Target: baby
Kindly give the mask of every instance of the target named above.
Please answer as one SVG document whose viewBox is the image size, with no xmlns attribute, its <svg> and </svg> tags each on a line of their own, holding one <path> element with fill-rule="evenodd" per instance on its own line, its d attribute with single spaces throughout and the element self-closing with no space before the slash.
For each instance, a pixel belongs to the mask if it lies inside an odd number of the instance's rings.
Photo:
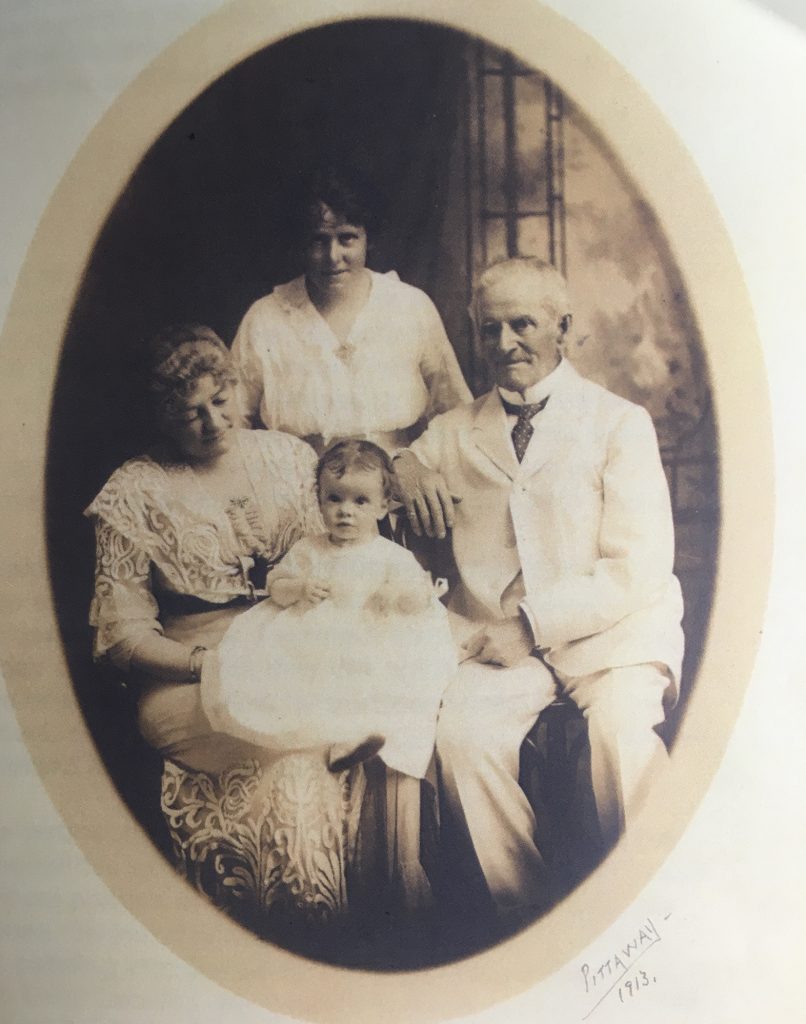
<svg viewBox="0 0 806 1024">
<path fill-rule="evenodd" d="M 239 617 L 230 627 L 201 683 L 205 709 L 215 727 L 271 749 L 286 750 L 330 746 L 329 767 L 338 772 L 379 751 L 388 767 L 423 778 L 433 751 L 437 715 L 443 690 L 456 671 L 456 659 L 445 610 L 438 599 L 440 591 L 408 551 L 379 535 L 378 522 L 387 514 L 392 490 L 392 471 L 387 453 L 367 440 L 339 441 L 322 455 L 317 471 L 317 492 L 326 533 L 299 540 L 269 576 L 269 599 Z"/>
</svg>

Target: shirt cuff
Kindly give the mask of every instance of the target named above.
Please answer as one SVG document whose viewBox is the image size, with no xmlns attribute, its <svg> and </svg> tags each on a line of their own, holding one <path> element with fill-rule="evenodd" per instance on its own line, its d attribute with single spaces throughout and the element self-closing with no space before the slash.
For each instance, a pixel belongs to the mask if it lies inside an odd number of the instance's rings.
<svg viewBox="0 0 806 1024">
<path fill-rule="evenodd" d="M 530 631 L 534 646 L 538 650 L 542 649 L 539 639 L 538 626 L 535 618 L 526 600 L 520 602 L 518 607 L 521 615 L 522 620 L 526 623 Z"/>
</svg>

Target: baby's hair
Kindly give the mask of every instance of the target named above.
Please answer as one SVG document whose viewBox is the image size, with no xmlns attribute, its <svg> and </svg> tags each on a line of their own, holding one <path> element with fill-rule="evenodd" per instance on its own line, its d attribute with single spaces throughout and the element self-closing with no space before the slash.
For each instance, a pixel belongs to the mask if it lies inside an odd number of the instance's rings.
<svg viewBox="0 0 806 1024">
<path fill-rule="evenodd" d="M 391 461 L 387 453 L 377 445 L 370 441 L 358 439 L 350 439 L 337 442 L 328 448 L 320 458 L 317 466 L 316 479 L 317 494 L 319 494 L 321 479 L 325 469 L 338 479 L 350 470 L 377 471 L 381 474 L 384 499 L 391 500 L 394 488 L 394 476 Z"/>
</svg>

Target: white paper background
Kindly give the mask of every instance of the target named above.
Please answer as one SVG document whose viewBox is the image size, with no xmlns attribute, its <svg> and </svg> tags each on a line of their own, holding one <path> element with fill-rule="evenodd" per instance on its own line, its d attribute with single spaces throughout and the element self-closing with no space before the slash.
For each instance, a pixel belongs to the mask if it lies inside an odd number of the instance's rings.
<svg viewBox="0 0 806 1024">
<path fill-rule="evenodd" d="M 580 1021 L 595 1003 L 581 984 L 581 963 L 599 964 L 624 945 L 649 915 L 663 938 L 641 961 L 655 982 L 624 1006 L 613 992 L 589 1019 L 596 1024 L 614 1021 L 800 1023 L 806 1016 L 799 990 L 804 964 L 806 817 L 803 810 L 806 725 L 803 580 L 806 569 L 806 395 L 806 264 L 801 253 L 806 230 L 806 34 L 747 0 L 558 0 L 550 5 L 596 38 L 643 85 L 691 151 L 724 216 L 751 291 L 768 365 L 776 439 L 778 510 L 775 577 L 762 650 L 742 714 L 719 774 L 683 839 L 633 906 L 579 958 L 523 996 L 468 1019 L 476 1021 Z M 0 942 L 4 1020 L 17 1024 L 211 1022 L 272 1022 L 279 1018 L 223 990 L 170 953 L 116 902 L 73 843 L 37 780 L 3 691 L 0 703 L 0 774 L 3 789 L 0 822 Z M 60 2 L 0 0 L 0 317 L 4 315 L 28 242 L 52 192 L 81 142 L 117 95 L 154 56 L 218 4 L 212 0 L 76 0 Z M 776 8 L 804 25 L 803 8 L 777 0 Z M 747 466 L 747 487 L 753 488 L 753 466 Z"/>
</svg>

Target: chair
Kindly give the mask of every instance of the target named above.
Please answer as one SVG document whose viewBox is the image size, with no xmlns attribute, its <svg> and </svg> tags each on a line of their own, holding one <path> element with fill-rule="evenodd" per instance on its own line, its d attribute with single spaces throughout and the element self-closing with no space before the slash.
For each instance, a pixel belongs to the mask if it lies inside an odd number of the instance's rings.
<svg viewBox="0 0 806 1024">
<path fill-rule="evenodd" d="M 526 794 L 536 818 L 535 840 L 555 880 L 557 900 L 561 898 L 577 885 L 602 859 L 604 850 L 593 800 L 590 770 L 590 750 L 584 717 L 570 699 L 559 697 L 543 711 L 522 744 L 520 755 L 520 783 Z"/>
</svg>

